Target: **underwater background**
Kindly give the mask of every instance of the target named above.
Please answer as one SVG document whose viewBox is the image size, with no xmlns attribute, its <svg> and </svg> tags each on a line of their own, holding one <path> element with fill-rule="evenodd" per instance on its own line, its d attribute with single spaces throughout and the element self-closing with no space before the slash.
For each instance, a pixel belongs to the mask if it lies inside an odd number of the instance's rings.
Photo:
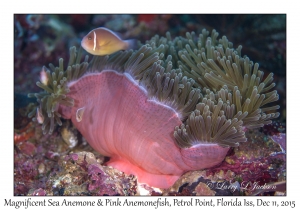
<svg viewBox="0 0 300 210">
<path fill-rule="evenodd" d="M 140 193 L 137 188 L 135 178 L 115 171 L 109 168 L 93 168 L 89 167 L 92 162 L 104 163 L 107 159 L 93 151 L 78 132 L 68 121 L 64 121 L 62 126 L 50 136 L 43 136 L 40 128 L 33 123 L 27 116 L 35 100 L 27 98 L 27 94 L 41 91 L 35 84 L 39 79 L 41 68 L 51 63 L 57 65 L 59 58 L 67 59 L 69 55 L 69 48 L 73 46 L 79 47 L 82 39 L 89 31 L 98 27 L 106 27 L 118 33 L 124 39 L 135 39 L 143 43 L 155 35 L 164 36 L 168 30 L 172 37 L 181 36 L 185 37 L 186 32 L 194 31 L 198 35 L 204 28 L 210 31 L 215 28 L 219 34 L 219 38 L 225 35 L 233 44 L 234 49 L 242 45 L 242 55 L 246 55 L 253 61 L 259 63 L 260 69 L 267 75 L 273 71 L 277 90 L 280 97 L 278 101 L 280 115 L 271 125 L 267 125 L 250 133 L 248 137 L 248 142 L 235 149 L 220 166 L 201 171 L 189 172 L 184 175 L 185 181 L 180 180 L 170 189 L 160 192 L 148 189 L 150 195 L 283 195 L 284 193 L 276 191 L 263 192 L 251 191 L 248 186 L 241 186 L 246 182 L 278 185 L 283 183 L 286 178 L 285 138 L 286 108 L 286 15 L 282 14 L 272 15 L 214 15 L 182 14 L 178 15 L 168 14 L 111 14 L 99 15 L 86 14 L 63 15 L 39 14 L 15 14 L 14 19 L 14 141 L 14 195 L 135 195 Z M 237 188 L 219 189 L 215 186 L 209 187 L 208 183 L 212 183 L 217 180 L 229 186 L 235 186 Z M 115 182 L 102 181 L 114 176 Z"/>
</svg>

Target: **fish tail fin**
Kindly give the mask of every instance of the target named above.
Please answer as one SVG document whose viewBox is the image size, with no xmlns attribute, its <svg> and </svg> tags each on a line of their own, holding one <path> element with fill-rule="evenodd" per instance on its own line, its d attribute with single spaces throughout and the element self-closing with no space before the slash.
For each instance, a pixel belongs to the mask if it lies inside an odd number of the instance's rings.
<svg viewBox="0 0 300 210">
<path fill-rule="evenodd" d="M 138 41 L 135 39 L 131 39 L 129 40 L 125 40 L 126 45 L 125 46 L 125 50 L 128 50 L 133 49 L 134 50 L 138 48 Z"/>
</svg>

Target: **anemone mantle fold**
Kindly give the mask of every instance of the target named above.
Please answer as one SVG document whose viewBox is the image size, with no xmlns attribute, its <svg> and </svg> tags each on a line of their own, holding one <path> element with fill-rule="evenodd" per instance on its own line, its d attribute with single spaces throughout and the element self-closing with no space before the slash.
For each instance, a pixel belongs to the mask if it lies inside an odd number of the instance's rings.
<svg viewBox="0 0 300 210">
<path fill-rule="evenodd" d="M 64 118 L 71 119 L 73 123 L 93 148 L 103 155 L 110 157 L 108 164 L 128 174 L 133 174 L 137 176 L 138 182 L 147 184 L 154 187 L 165 188 L 169 187 L 184 173 L 191 170 L 198 170 L 211 167 L 222 162 L 227 153 L 229 148 L 225 148 L 221 147 L 216 144 L 198 144 L 188 148 L 179 148 L 175 143 L 173 135 L 175 126 L 183 124 L 178 113 L 173 109 L 154 99 L 148 97 L 147 91 L 136 83 L 128 73 L 120 73 L 110 70 L 105 70 L 100 72 L 87 74 L 75 81 L 69 83 L 70 92 L 67 95 L 75 100 L 75 104 L 72 108 L 63 106 L 61 108 L 61 113 Z M 80 120 L 78 120 L 78 110 L 83 110 Z"/>
</svg>

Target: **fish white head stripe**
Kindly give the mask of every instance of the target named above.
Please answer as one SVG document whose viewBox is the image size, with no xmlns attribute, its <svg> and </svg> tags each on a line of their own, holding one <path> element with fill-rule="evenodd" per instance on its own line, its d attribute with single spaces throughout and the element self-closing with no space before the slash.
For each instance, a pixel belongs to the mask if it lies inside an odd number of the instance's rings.
<svg viewBox="0 0 300 210">
<path fill-rule="evenodd" d="M 94 30 L 94 46 L 93 51 L 95 51 L 96 45 L 96 34 Z"/>
</svg>

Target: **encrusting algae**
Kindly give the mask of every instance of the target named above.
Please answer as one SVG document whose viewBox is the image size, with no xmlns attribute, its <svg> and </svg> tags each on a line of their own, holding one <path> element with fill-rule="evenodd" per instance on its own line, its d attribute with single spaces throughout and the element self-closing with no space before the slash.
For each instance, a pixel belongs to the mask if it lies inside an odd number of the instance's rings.
<svg viewBox="0 0 300 210">
<path fill-rule="evenodd" d="M 197 38 L 194 32 L 186 34 L 186 38 L 178 37 L 173 40 L 168 32 L 165 37 L 154 36 L 137 50 L 131 50 L 119 51 L 110 55 L 102 56 L 94 56 L 90 62 L 87 55 L 81 63 L 82 48 L 78 52 L 74 46 L 70 50 L 70 58 L 66 68 L 61 58 L 57 67 L 50 63 L 49 68 L 43 67 L 41 75 L 41 81 L 36 84 L 45 91 L 38 93 L 30 93 L 28 97 L 36 97 L 39 104 L 37 108 L 28 115 L 41 123 L 44 135 L 53 132 L 56 124 L 61 125 L 61 117 L 71 119 L 73 123 L 95 150 L 103 154 L 111 157 L 110 164 L 126 172 L 136 174 L 139 180 L 154 186 L 166 188 L 172 185 L 180 175 L 187 171 L 211 167 L 223 161 L 229 148 L 238 146 L 240 142 L 246 142 L 245 130 L 261 127 L 272 122 L 272 119 L 277 118 L 279 106 L 267 106 L 271 103 L 277 101 L 279 97 L 276 90 L 270 91 L 274 86 L 272 73 L 265 78 L 257 63 L 253 63 L 248 57 L 241 55 L 241 45 L 236 50 L 225 36 L 218 40 L 218 34 L 214 29 L 211 35 L 204 29 Z M 141 124 L 158 129 L 149 131 L 147 127 L 132 128 L 130 123 L 125 123 L 120 115 L 126 115 L 127 111 L 133 118 L 139 118 Z M 101 93 L 104 101 L 109 97 L 117 104 L 106 110 L 113 110 L 111 116 L 102 113 L 106 111 L 94 107 L 98 106 L 105 108 L 106 103 L 101 101 Z M 155 111 L 163 116 L 167 117 L 162 124 L 158 125 L 154 117 L 140 118 L 150 110 Z M 119 140 L 125 139 L 129 141 L 137 136 L 138 145 L 135 141 L 129 151 L 125 151 Z M 100 99 L 88 99 L 86 87 L 91 88 L 91 80 L 100 87 L 94 86 L 90 93 L 92 97 L 100 94 Z M 138 155 L 145 154 L 145 150 L 153 155 L 153 162 L 145 157 L 141 162 Z M 127 106 L 123 105 L 123 97 L 128 97 L 133 108 L 129 111 Z M 122 131 L 113 130 L 118 120 L 122 121 L 120 125 L 124 126 Z M 115 141 L 120 142 L 110 146 L 104 145 L 103 141 Z M 95 133 L 98 127 L 105 130 L 102 137 Z M 103 116 L 103 122 L 95 118 L 95 110 L 99 110 L 96 115 Z M 154 146 L 158 152 L 152 154 L 149 150 Z M 119 90 L 124 86 L 134 93 Z M 165 160 L 165 163 L 157 163 L 156 160 Z M 145 104 L 138 100 L 145 97 Z M 89 104 L 97 101 L 101 104 Z M 151 134 L 158 132 L 154 138 Z M 92 128 L 96 122 L 100 124 Z M 107 140 L 108 136 L 115 140 Z M 128 129 L 133 132 L 127 134 Z M 145 149 L 143 153 L 139 148 Z"/>
</svg>

